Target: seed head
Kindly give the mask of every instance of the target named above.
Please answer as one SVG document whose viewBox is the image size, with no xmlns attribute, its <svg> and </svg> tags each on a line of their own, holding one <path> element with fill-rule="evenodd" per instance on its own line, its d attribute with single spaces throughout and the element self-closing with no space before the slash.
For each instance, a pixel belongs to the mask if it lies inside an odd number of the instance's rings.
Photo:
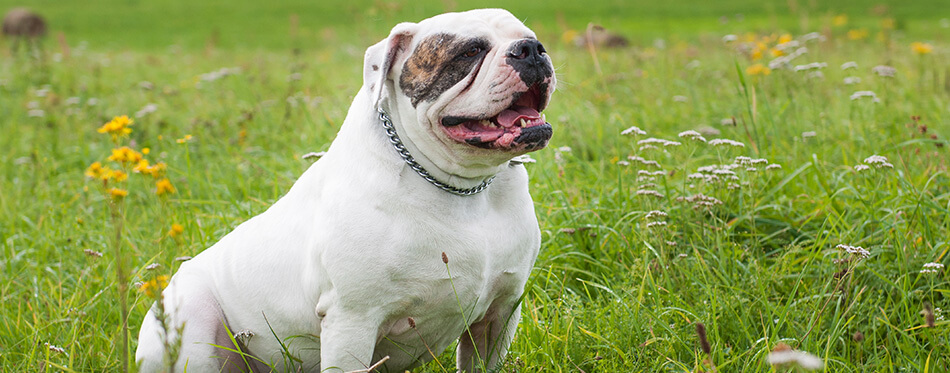
<svg viewBox="0 0 950 373">
<path fill-rule="evenodd" d="M 933 308 L 929 302 L 924 302 L 923 309 L 921 313 L 925 318 L 925 320 L 927 327 L 932 328 L 935 326 L 935 318 Z"/>
<path fill-rule="evenodd" d="M 448 264 L 448 258 L 445 252 L 442 252 L 441 255 L 442 260 L 444 264 Z"/>
<path fill-rule="evenodd" d="M 852 336 L 853 341 L 858 342 L 862 342 L 865 338 L 865 336 L 860 331 L 856 331 Z"/>
<path fill-rule="evenodd" d="M 711 348 L 707 338 L 707 335 L 705 327 L 703 323 L 696 323 L 696 331 L 701 347 L 703 351 L 707 355 L 711 353 Z"/>
</svg>

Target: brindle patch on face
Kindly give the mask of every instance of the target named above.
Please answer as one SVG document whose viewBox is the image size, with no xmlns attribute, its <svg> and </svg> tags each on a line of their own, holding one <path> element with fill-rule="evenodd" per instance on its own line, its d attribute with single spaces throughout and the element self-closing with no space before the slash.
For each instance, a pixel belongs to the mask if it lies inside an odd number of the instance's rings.
<svg viewBox="0 0 950 373">
<path fill-rule="evenodd" d="M 441 33 L 429 37 L 421 41 L 413 53 L 404 64 L 399 84 L 404 93 L 410 98 L 414 108 L 420 101 L 430 101 L 434 100 L 447 90 L 461 81 L 479 65 L 490 48 L 490 44 L 487 40 L 479 38 L 462 39 L 456 35 Z M 479 51 L 471 56 L 466 56 L 466 52 Z"/>
</svg>

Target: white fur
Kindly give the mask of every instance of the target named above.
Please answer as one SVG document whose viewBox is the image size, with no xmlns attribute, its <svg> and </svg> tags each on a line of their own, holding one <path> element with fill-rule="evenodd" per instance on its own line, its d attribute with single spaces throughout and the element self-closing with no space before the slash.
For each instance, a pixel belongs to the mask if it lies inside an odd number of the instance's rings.
<svg viewBox="0 0 950 373">
<path fill-rule="evenodd" d="M 306 171 L 286 194 L 265 212 L 245 222 L 208 249 L 182 265 L 163 294 L 172 325 L 184 325 L 182 351 L 175 370 L 201 371 L 242 370 L 243 364 L 222 367 L 223 357 L 238 361 L 240 357 L 216 346 L 231 346 L 224 325 L 233 333 L 252 331 L 246 352 L 282 370 L 349 371 L 366 368 L 388 355 L 383 371 L 400 371 L 425 363 L 458 339 L 457 361 L 462 371 L 480 371 L 480 366 L 493 367 L 503 359 L 520 317 L 520 298 L 538 252 L 540 237 L 524 167 L 507 162 L 514 154 L 449 142 L 434 122 L 448 110 L 478 109 L 490 93 L 480 88 L 505 77 L 482 71 L 472 90 L 462 94 L 450 90 L 435 100 L 413 108 L 397 86 L 401 66 L 419 38 L 438 31 L 491 36 L 496 46 L 484 64 L 503 62 L 507 43 L 533 34 L 505 10 L 484 10 L 438 16 L 418 24 L 398 24 L 390 37 L 367 50 L 363 87 L 355 97 L 340 131 L 325 156 Z M 495 182 L 481 194 L 462 198 L 437 189 L 415 174 L 395 153 L 381 127 L 375 106 L 386 107 L 413 156 L 435 176 L 460 187 L 469 187 L 494 174 Z M 145 372 L 162 370 L 163 334 L 152 310 L 143 321 L 136 358 Z M 296 361 L 284 357 L 282 343 Z M 415 320 L 415 330 L 409 326 L 409 317 Z M 443 251 L 449 260 L 447 267 L 442 260 Z M 265 369 L 250 358 L 255 369 Z"/>
</svg>

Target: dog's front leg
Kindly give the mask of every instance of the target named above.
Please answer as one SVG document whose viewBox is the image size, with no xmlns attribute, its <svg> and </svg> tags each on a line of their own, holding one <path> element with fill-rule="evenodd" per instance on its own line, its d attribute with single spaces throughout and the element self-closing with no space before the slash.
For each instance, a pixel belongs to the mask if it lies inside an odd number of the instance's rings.
<svg viewBox="0 0 950 373">
<path fill-rule="evenodd" d="M 520 303 L 506 303 L 499 306 L 493 305 L 483 319 L 471 325 L 469 329 L 463 332 L 459 340 L 457 351 L 457 365 L 460 371 L 470 373 L 483 372 L 482 367 L 493 371 L 504 358 L 512 340 L 520 318 Z"/>
<path fill-rule="evenodd" d="M 321 364 L 321 372 L 347 372 L 364 369 L 372 365 L 372 357 L 375 347 L 379 324 L 366 315 L 347 313 L 340 311 L 332 312 L 327 313 L 321 322 L 320 342 Z"/>
</svg>

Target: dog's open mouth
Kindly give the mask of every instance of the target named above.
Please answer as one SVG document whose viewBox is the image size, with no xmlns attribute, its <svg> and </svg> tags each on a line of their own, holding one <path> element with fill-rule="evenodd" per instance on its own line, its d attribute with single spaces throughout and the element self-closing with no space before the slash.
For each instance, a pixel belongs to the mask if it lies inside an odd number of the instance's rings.
<svg viewBox="0 0 950 373">
<path fill-rule="evenodd" d="M 510 149 L 518 147 L 522 147 L 529 151 L 540 149 L 546 145 L 552 134 L 552 126 L 546 122 L 543 110 L 542 88 L 540 84 L 536 84 L 516 98 L 511 106 L 503 110 L 494 116 L 487 118 L 470 118 L 450 116 L 444 117 L 441 121 L 444 129 L 450 138 L 460 142 L 487 149 Z"/>
</svg>

